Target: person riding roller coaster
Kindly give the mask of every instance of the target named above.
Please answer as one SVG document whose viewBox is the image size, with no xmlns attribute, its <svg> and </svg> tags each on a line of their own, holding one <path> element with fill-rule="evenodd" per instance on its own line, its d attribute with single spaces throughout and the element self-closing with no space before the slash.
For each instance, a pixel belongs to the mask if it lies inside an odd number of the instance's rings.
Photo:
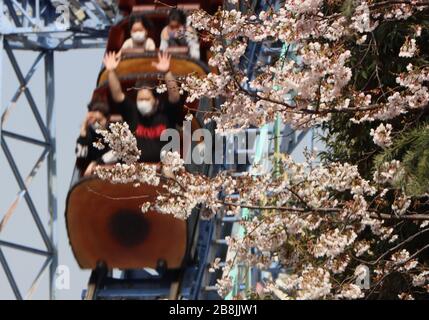
<svg viewBox="0 0 429 320">
<path fill-rule="evenodd" d="M 154 40 L 148 36 L 148 32 L 151 27 L 150 21 L 144 16 L 130 16 L 129 28 L 131 37 L 124 42 L 120 51 L 118 54 L 120 55 L 124 49 L 133 49 L 138 48 L 145 51 L 155 51 L 156 47 Z"/>
<path fill-rule="evenodd" d="M 168 18 L 168 24 L 163 29 L 161 33 L 161 37 L 160 50 L 164 51 L 171 47 L 187 47 L 189 51 L 189 56 L 195 59 L 200 60 L 200 46 L 198 37 L 196 31 L 191 27 L 187 25 L 187 19 L 186 15 L 183 11 L 179 9 L 174 8 L 170 10 Z"/>
<path fill-rule="evenodd" d="M 139 80 L 136 84 L 137 92 L 136 99 L 132 99 L 126 95 L 123 91 L 115 70 L 121 60 L 114 52 L 110 52 L 105 55 L 103 62 L 108 73 L 108 81 L 109 87 L 113 100 L 122 116 L 124 121 L 128 123 L 130 129 L 135 135 L 137 140 L 138 148 L 142 151 L 140 159 L 141 162 L 159 162 L 162 147 L 167 143 L 159 139 L 164 129 L 175 128 L 181 121 L 182 112 L 181 107 L 183 102 L 180 95 L 178 86 L 175 78 L 169 70 L 171 57 L 169 54 L 161 52 L 158 55 L 158 62 L 152 62 L 153 65 L 159 72 L 164 74 L 167 90 L 167 97 L 158 95 L 155 90 L 153 83 L 143 80 Z"/>
<path fill-rule="evenodd" d="M 107 146 L 102 150 L 95 147 L 94 143 L 102 140 L 102 136 L 97 133 L 97 129 L 104 129 L 108 126 L 109 108 L 106 103 L 99 101 L 92 101 L 88 106 L 88 111 L 82 124 L 80 129 L 79 136 L 76 142 L 76 149 L 75 151 L 77 159 L 76 165 L 84 177 L 85 176 L 90 175 L 95 167 L 98 165 L 111 164 L 116 162 L 117 160 L 112 151 Z"/>
</svg>

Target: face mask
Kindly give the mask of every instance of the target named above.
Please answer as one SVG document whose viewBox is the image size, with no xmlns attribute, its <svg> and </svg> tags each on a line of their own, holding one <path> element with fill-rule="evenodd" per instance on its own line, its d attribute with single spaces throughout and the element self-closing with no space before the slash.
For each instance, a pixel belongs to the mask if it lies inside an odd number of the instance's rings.
<svg viewBox="0 0 429 320">
<path fill-rule="evenodd" d="M 141 100 L 137 101 L 137 107 L 140 113 L 140 114 L 144 116 L 150 114 L 153 110 L 154 105 L 153 104 L 151 101 L 145 100 Z"/>
<path fill-rule="evenodd" d="M 103 127 L 98 123 L 100 122 L 97 122 L 90 124 L 91 129 L 95 132 L 98 130 L 96 129 L 100 129 Z"/>
<path fill-rule="evenodd" d="M 144 31 L 139 31 L 137 32 L 133 32 L 131 35 L 132 38 L 134 42 L 136 42 L 140 43 L 144 41 L 146 37 L 146 32 Z"/>
<path fill-rule="evenodd" d="M 168 34 L 170 39 L 175 39 L 177 37 L 177 33 L 174 31 L 170 31 Z"/>
<path fill-rule="evenodd" d="M 182 27 L 180 27 L 174 30 L 171 30 L 168 32 L 169 38 L 180 38 L 184 36 L 184 28 Z"/>
</svg>

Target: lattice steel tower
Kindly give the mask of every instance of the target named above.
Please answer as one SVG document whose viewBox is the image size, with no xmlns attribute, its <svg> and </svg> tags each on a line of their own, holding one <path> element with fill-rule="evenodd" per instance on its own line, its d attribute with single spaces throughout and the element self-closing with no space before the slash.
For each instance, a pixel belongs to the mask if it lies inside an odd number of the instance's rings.
<svg viewBox="0 0 429 320">
<path fill-rule="evenodd" d="M 18 80 L 19 86 L 6 105 L 1 104 L 1 148 L 9 166 L 3 165 L 0 172 L 11 170 L 19 188 L 16 198 L 4 212 L 0 212 L 0 265 L 14 295 L 18 299 L 30 298 L 41 279 L 48 279 L 50 299 L 55 299 L 54 279 L 57 266 L 57 244 L 56 223 L 57 219 L 56 172 L 55 99 L 54 52 L 60 50 L 67 50 L 83 48 L 104 48 L 109 27 L 116 21 L 118 14 L 112 0 L 67 1 L 63 0 L 0 0 L 0 101 L 3 101 L 2 93 L 4 88 L 1 82 L 8 76 L 3 74 L 2 65 L 4 59 L 8 59 Z M 10 219 L 14 214 L 20 202 L 24 202 L 29 210 L 32 220 L 41 236 L 44 246 L 40 248 L 20 244 L 1 235 Z M 27 293 L 21 292 L 16 280 L 19 276 L 11 266 L 4 252 L 4 247 L 43 257 L 44 262 L 38 271 Z M 23 135 L 6 129 L 9 116 L 17 104 L 18 100 L 25 98 L 31 111 L 25 115 L 34 119 L 43 139 L 35 138 L 36 134 Z M 27 176 L 23 175 L 11 150 L 14 141 L 41 147 L 41 153 Z M 47 179 L 44 187 L 48 196 L 47 204 L 48 212 L 39 209 L 28 189 L 33 179 L 46 163 Z M 37 69 L 44 65 L 45 113 L 44 117 L 29 87 L 29 83 Z M 17 50 L 29 50 L 37 52 L 36 58 L 26 74 L 24 72 L 15 54 Z M 24 262 L 22 273 L 35 267 Z M 8 283 L 0 283 L 0 289 L 5 290 Z M 47 272 L 48 277 L 41 277 Z M 2 183 L 1 188 L 7 187 Z"/>
</svg>

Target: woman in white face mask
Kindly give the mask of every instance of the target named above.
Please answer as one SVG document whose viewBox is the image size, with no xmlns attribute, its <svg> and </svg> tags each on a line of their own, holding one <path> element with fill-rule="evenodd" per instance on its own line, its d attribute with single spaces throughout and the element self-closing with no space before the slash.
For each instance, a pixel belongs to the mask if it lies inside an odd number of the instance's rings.
<svg viewBox="0 0 429 320">
<path fill-rule="evenodd" d="M 108 74 L 108 85 L 114 104 L 114 108 L 119 111 L 124 121 L 129 125 L 129 129 L 133 132 L 137 140 L 138 148 L 143 151 L 140 157 L 140 161 L 149 162 L 159 162 L 161 151 L 166 142 L 160 138 L 164 131 L 168 129 L 176 129 L 178 125 L 183 125 L 183 99 L 181 99 L 179 86 L 175 77 L 170 70 L 171 58 L 169 54 L 161 52 L 158 55 L 158 62 L 153 61 L 152 65 L 158 72 L 158 76 L 163 77 L 167 88 L 167 92 L 163 94 L 158 94 L 155 89 L 159 82 L 159 79 L 147 78 L 138 79 L 134 85 L 133 88 L 138 90 L 136 96 L 132 95 L 125 95 L 118 77 L 115 70 L 118 66 L 120 61 L 114 52 L 110 52 L 105 55 L 104 60 L 105 67 Z"/>
<path fill-rule="evenodd" d="M 131 38 L 127 39 L 124 43 L 120 52 L 121 54 L 123 49 L 130 49 L 137 48 L 142 49 L 145 51 L 152 51 L 156 49 L 155 42 L 148 36 L 149 22 L 146 17 L 142 16 L 130 16 L 130 30 Z"/>
<path fill-rule="evenodd" d="M 153 115 L 156 111 L 159 102 L 157 98 L 156 99 L 151 89 L 149 89 L 143 88 L 138 91 L 137 96 L 137 100 L 136 102 L 137 108 L 141 116 L 146 117 Z"/>
</svg>

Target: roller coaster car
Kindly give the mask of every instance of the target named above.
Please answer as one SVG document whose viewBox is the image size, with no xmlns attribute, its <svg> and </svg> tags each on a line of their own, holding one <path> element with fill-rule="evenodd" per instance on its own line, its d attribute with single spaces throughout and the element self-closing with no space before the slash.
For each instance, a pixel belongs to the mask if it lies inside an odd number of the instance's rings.
<svg viewBox="0 0 429 320">
<path fill-rule="evenodd" d="M 108 269 L 118 268 L 122 269 L 151 268 L 156 268 L 160 260 L 164 262 L 168 269 L 177 269 L 181 268 L 190 244 L 188 223 L 168 215 L 164 215 L 151 211 L 142 214 L 140 207 L 146 201 L 154 202 L 156 197 L 162 190 L 146 184 L 136 188 L 131 184 L 113 184 L 107 181 L 102 181 L 94 177 L 82 179 L 73 186 L 69 192 L 67 200 L 66 213 L 67 228 L 70 242 L 76 259 L 82 268 L 94 269 L 100 261 L 105 264 Z M 148 78 L 154 80 L 160 79 L 160 76 L 150 62 L 156 61 L 157 53 L 152 51 L 143 53 L 133 50 L 123 52 L 123 58 L 116 70 L 124 91 L 131 95 L 133 90 L 126 90 L 133 86 L 139 78 Z M 176 77 L 184 76 L 190 73 L 203 74 L 207 73 L 207 68 L 202 62 L 191 59 L 187 55 L 173 54 L 171 61 L 171 70 Z M 93 95 L 100 99 L 108 99 L 107 75 L 105 71 L 101 70 L 98 80 L 98 86 Z M 194 127 L 200 127 L 197 122 Z M 112 109 L 112 113 L 119 111 Z M 199 107 L 198 103 L 195 108 Z"/>
<path fill-rule="evenodd" d="M 114 184 L 91 177 L 82 180 L 71 189 L 67 199 L 66 218 L 69 237 L 75 256 L 81 268 L 95 269 L 98 263 L 102 262 L 109 268 L 133 269 L 147 267 L 156 269 L 160 261 L 164 261 L 169 269 L 181 268 L 186 253 L 187 243 L 187 226 L 185 221 L 177 219 L 170 215 L 165 215 L 152 211 L 142 213 L 140 207 L 143 202 L 154 201 L 158 193 L 163 190 L 146 185 L 135 187 L 130 184 Z"/>
<path fill-rule="evenodd" d="M 121 11 L 124 15 L 128 15 L 137 7 L 145 5 L 150 5 L 159 10 L 163 10 L 166 8 L 173 7 L 175 6 L 182 9 L 187 9 L 183 7 L 190 4 L 197 4 L 203 9 L 209 13 L 212 13 L 216 11 L 219 6 L 220 8 L 223 4 L 223 0 L 203 0 L 205 1 L 197 0 L 183 0 L 185 1 L 177 0 L 164 0 L 157 3 L 153 0 L 118 0 L 118 6 Z"/>
<path fill-rule="evenodd" d="M 116 73 L 120 80 L 123 90 L 130 96 L 135 99 L 136 90 L 134 90 L 136 81 L 140 79 L 148 79 L 155 83 L 159 83 L 163 77 L 151 63 L 157 61 L 157 52 L 143 52 L 138 49 L 127 49 L 122 51 L 122 57 L 121 61 L 116 69 Z M 198 75 L 204 75 L 208 73 L 208 66 L 199 60 L 192 59 L 185 53 L 187 48 L 179 47 L 171 49 L 172 55 L 170 69 L 176 78 L 183 77 L 191 73 Z M 99 87 L 94 91 L 93 100 L 109 100 L 110 97 L 107 80 L 107 72 L 103 69 L 100 73 L 97 82 Z M 183 119 L 186 113 L 190 112 L 195 116 L 198 112 L 197 110 L 205 111 L 212 108 L 212 101 L 206 101 L 203 107 L 199 101 L 195 101 L 187 104 L 187 108 L 183 108 Z M 201 124 L 197 119 L 197 117 L 193 117 L 191 123 L 191 131 L 201 128 Z M 110 102 L 113 118 L 120 112 L 114 108 L 114 104 Z M 181 143 L 181 150 L 182 156 L 190 151 L 183 148 L 185 144 Z"/>
<path fill-rule="evenodd" d="M 155 202 L 156 196 L 165 190 L 147 185 L 136 187 L 131 184 L 115 184 L 92 177 L 84 177 L 75 170 L 72 186 L 68 194 L 65 213 L 69 240 L 76 259 L 81 268 L 93 270 L 86 295 L 90 299 L 96 298 L 98 289 L 107 287 L 106 270 L 118 269 L 129 270 L 123 274 L 123 279 L 113 279 L 126 281 L 134 279 L 133 270 L 147 268 L 162 270 L 159 274 L 168 288 L 171 298 L 177 297 L 181 281 L 190 275 L 200 280 L 206 267 L 204 258 L 198 264 L 198 272 L 195 272 L 194 258 L 201 254 L 205 257 L 204 251 L 195 250 L 197 228 L 200 228 L 195 214 L 185 221 L 153 211 L 141 213 L 141 205 L 146 202 Z M 123 90 L 130 98 L 135 98 L 136 90 L 132 90 L 139 79 L 147 79 L 159 83 L 163 76 L 152 66 L 152 62 L 157 61 L 157 52 L 143 52 L 136 49 L 122 50 L 122 58 L 116 70 Z M 172 55 L 170 69 L 177 78 L 193 73 L 199 75 L 207 74 L 209 70 L 205 63 L 207 55 L 201 54 L 202 62 L 188 57 L 186 48 L 169 48 Z M 168 11 L 145 7 L 135 7 L 135 5 L 153 4 L 153 1 L 121 0 L 119 4 L 126 14 L 140 11 L 165 20 L 157 20 L 156 29 L 149 32 L 161 32 L 161 28 L 165 25 Z M 111 121 L 120 121 L 119 111 L 112 102 L 108 87 L 106 70 L 101 69 L 93 95 L 93 100 L 104 101 L 110 105 Z M 129 37 L 128 16 L 123 21 L 111 28 L 106 51 L 120 51 L 123 42 Z M 204 99 L 188 105 L 189 110 L 193 110 L 192 131 L 199 128 L 199 111 L 206 111 L 213 108 L 213 100 Z M 191 4 L 204 6 L 217 2 L 211 1 L 204 2 L 188 0 Z M 175 5 L 184 2 L 165 0 L 165 3 Z M 160 38 L 150 34 L 158 45 Z M 182 149 L 182 154 L 191 151 Z M 206 237 L 209 244 L 211 234 Z M 139 280 L 147 281 L 142 279 L 137 271 Z M 162 286 L 155 276 L 158 286 Z"/>
<path fill-rule="evenodd" d="M 162 29 L 168 24 L 168 16 L 171 6 L 175 6 L 189 14 L 193 11 L 202 8 L 209 12 L 214 12 L 217 8 L 217 6 L 222 5 L 221 1 L 211 0 L 213 1 L 188 1 L 167 1 L 162 4 L 154 4 L 154 1 L 144 1 L 129 0 L 125 1 L 120 1 L 119 5 L 121 6 L 127 15 L 131 13 L 134 15 L 143 15 L 151 21 L 151 27 L 148 31 L 148 36 L 154 40 L 157 47 L 160 45 L 160 36 Z M 111 27 L 109 33 L 109 37 L 107 45 L 107 51 L 113 51 L 118 52 L 121 48 L 126 39 L 130 38 L 129 21 L 129 17 L 125 15 L 125 18 L 116 25 Z M 206 41 L 200 41 L 200 56 L 203 61 L 207 61 L 209 56 L 210 43 Z"/>
<path fill-rule="evenodd" d="M 187 230 L 186 223 L 171 216 L 163 215 L 155 212 L 141 213 L 139 205 L 147 201 L 154 201 L 159 189 L 146 185 L 136 188 L 132 184 L 124 185 L 114 184 L 94 178 L 87 178 L 80 181 L 70 190 L 67 201 L 66 218 L 70 242 L 79 265 L 83 268 L 94 269 L 99 261 L 103 261 L 110 268 L 120 268 L 125 269 L 147 267 L 156 267 L 157 262 L 160 258 L 166 261 L 168 268 L 179 268 L 184 257 L 186 249 Z M 123 86 L 128 87 L 133 85 L 137 79 L 143 76 L 157 79 L 158 75 L 150 63 L 155 60 L 155 53 L 133 54 L 119 63 L 117 73 Z M 190 72 L 205 73 L 204 66 L 189 60 L 175 56 L 172 60 L 172 72 L 179 76 Z M 106 73 L 102 71 L 99 78 L 98 94 L 107 93 L 106 82 Z"/>
<path fill-rule="evenodd" d="M 162 76 L 151 63 L 157 61 L 157 52 L 143 52 L 139 49 L 127 49 L 123 51 L 121 61 L 116 69 L 116 73 L 121 81 L 121 83 L 125 86 L 124 90 L 128 89 L 129 82 L 136 81 L 141 78 L 152 79 L 158 83 Z M 207 73 L 207 66 L 200 61 L 191 58 L 185 54 L 187 48 L 178 47 L 171 49 L 172 56 L 170 70 L 177 77 L 182 77 L 192 73 L 199 75 L 203 75 Z M 107 90 L 107 72 L 103 69 L 98 78 L 98 87 L 97 89 L 101 91 L 101 95 L 106 95 L 107 93 L 102 91 Z"/>
</svg>

